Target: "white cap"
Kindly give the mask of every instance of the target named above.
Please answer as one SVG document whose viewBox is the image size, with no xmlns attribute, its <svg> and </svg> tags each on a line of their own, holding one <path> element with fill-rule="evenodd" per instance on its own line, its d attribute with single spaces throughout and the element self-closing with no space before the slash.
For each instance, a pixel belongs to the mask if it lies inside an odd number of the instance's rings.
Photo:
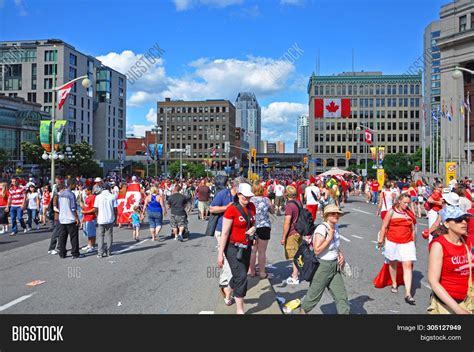
<svg viewBox="0 0 474 352">
<path fill-rule="evenodd" d="M 137 179 L 137 177 L 136 176 L 132 176 L 132 181 L 136 181 Z"/>
<path fill-rule="evenodd" d="M 94 181 L 95 182 L 102 182 L 102 179 L 100 177 L 96 177 Z"/>
<path fill-rule="evenodd" d="M 241 194 L 246 197 L 253 197 L 254 195 L 252 192 L 252 187 L 250 184 L 246 183 L 240 183 L 238 187 L 238 191 L 237 193 Z"/>
<path fill-rule="evenodd" d="M 455 205 L 455 206 L 459 205 L 460 199 L 459 195 L 455 193 L 451 192 L 450 193 L 446 193 L 442 195 L 442 198 L 450 205 Z"/>
</svg>

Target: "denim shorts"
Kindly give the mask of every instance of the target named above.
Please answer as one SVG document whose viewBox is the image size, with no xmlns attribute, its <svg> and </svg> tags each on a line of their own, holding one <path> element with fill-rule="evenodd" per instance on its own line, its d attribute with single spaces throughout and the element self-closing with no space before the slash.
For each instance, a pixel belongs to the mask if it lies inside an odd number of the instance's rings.
<svg viewBox="0 0 474 352">
<path fill-rule="evenodd" d="M 96 237 L 96 221 L 94 220 L 90 221 L 83 222 L 83 233 L 86 238 Z"/>
<path fill-rule="evenodd" d="M 163 216 L 161 212 L 148 212 L 148 218 L 150 226 L 150 228 L 155 228 L 161 226 L 162 226 L 162 222 Z"/>
</svg>

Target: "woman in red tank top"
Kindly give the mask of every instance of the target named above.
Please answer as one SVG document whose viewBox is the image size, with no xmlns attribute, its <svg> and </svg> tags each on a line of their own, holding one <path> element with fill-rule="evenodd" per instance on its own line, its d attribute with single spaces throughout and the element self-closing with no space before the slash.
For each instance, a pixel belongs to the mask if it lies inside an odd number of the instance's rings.
<svg viewBox="0 0 474 352">
<path fill-rule="evenodd" d="M 392 283 L 391 293 L 397 293 L 397 272 L 398 262 L 402 262 L 403 272 L 403 279 L 405 287 L 405 302 L 411 305 L 415 305 L 415 301 L 411 294 L 413 271 L 413 262 L 417 260 L 415 242 L 415 230 L 416 218 L 414 213 L 409 209 L 410 205 L 410 195 L 407 193 L 403 193 L 398 198 L 397 202 L 387 214 L 382 224 L 378 245 L 380 249 L 384 245 L 384 254 L 389 264 L 389 270 Z"/>
<path fill-rule="evenodd" d="M 428 268 L 428 279 L 432 289 L 431 305 L 427 310 L 433 314 L 437 312 L 432 311 L 436 305 L 440 305 L 445 309 L 452 314 L 472 314 L 472 312 L 465 310 L 459 305 L 466 297 L 468 291 L 470 272 L 472 269 L 471 243 L 467 236 L 467 219 L 472 215 L 464 212 L 458 207 L 451 206 L 444 209 L 440 212 L 442 222 L 447 229 L 448 233 L 438 237 L 432 241 L 429 247 L 430 250 Z"/>
</svg>

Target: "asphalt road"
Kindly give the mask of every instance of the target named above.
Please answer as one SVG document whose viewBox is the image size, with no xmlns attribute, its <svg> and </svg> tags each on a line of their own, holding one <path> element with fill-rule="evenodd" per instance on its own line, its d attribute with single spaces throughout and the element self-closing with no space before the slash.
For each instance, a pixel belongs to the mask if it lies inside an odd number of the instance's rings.
<svg viewBox="0 0 474 352">
<path fill-rule="evenodd" d="M 203 236 L 207 222 L 198 220 L 194 213 L 190 218 L 191 238 L 183 243 L 169 239 L 169 226 L 167 220 L 161 233 L 166 239 L 161 242 L 152 242 L 146 226 L 141 230 L 141 242 L 132 241 L 131 230 L 114 228 L 114 256 L 100 259 L 93 253 L 75 261 L 70 257 L 61 260 L 58 256 L 47 254 L 50 233 L 45 229 L 15 236 L 0 235 L 0 314 L 163 314 L 186 314 L 213 313 L 220 298 L 218 291 L 218 272 L 216 266 L 217 250 L 214 238 Z M 425 314 L 430 292 L 426 278 L 427 256 L 427 242 L 421 238 L 421 230 L 427 226 L 427 219 L 421 219 L 418 226 L 417 261 L 415 265 L 414 284 L 415 307 L 405 303 L 403 286 L 396 295 L 388 289 L 375 289 L 371 283 L 383 263 L 383 257 L 375 248 L 376 235 L 381 222 L 375 215 L 375 206 L 367 203 L 360 198 L 353 198 L 343 209 L 346 214 L 340 220 L 341 233 L 344 237 L 341 242 L 346 258 L 353 270 L 353 277 L 345 280 L 352 314 Z M 271 282 L 278 295 L 288 300 L 304 297 L 308 283 L 290 287 L 283 282 L 291 273 L 290 263 L 284 260 L 284 254 L 280 242 L 283 217 L 273 217 L 272 232 L 268 250 L 268 272 L 272 275 Z M 333 314 L 337 311 L 327 291 L 312 314 Z M 25 284 L 35 280 L 45 280 L 43 284 L 31 287 Z M 80 247 L 86 244 L 85 238 L 80 234 Z"/>
</svg>

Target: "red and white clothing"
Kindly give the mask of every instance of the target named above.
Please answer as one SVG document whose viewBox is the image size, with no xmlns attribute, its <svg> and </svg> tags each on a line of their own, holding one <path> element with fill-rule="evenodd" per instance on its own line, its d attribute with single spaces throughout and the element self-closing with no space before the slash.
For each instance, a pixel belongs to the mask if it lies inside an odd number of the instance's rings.
<svg viewBox="0 0 474 352">
<path fill-rule="evenodd" d="M 11 202 L 10 205 L 12 207 L 21 207 L 24 205 L 25 197 L 25 188 L 23 187 L 11 186 L 9 190 Z"/>
<path fill-rule="evenodd" d="M 380 215 L 382 220 L 384 219 L 388 211 L 393 208 L 393 203 L 394 195 L 392 191 L 388 190 L 383 190 L 385 191 L 382 191 L 380 196 L 381 198 L 381 210 Z"/>
<path fill-rule="evenodd" d="M 456 245 L 450 242 L 444 236 L 440 236 L 432 241 L 429 248 L 430 250 L 433 243 L 438 243 L 442 246 L 443 254 L 443 262 L 441 272 L 440 283 L 454 300 L 464 300 L 467 294 L 469 277 L 469 262 L 466 248 L 464 244 Z M 471 248 L 471 242 L 467 237 L 463 236 L 468 248 Z"/>
<path fill-rule="evenodd" d="M 413 234 L 413 227 L 416 223 L 414 214 L 410 211 L 400 211 L 393 207 L 393 214 L 390 220 L 387 232 L 384 256 L 390 261 L 399 261 L 403 262 L 410 261 L 416 261 L 416 249 Z"/>
<path fill-rule="evenodd" d="M 379 190 L 380 184 L 376 181 L 372 182 L 370 185 L 372 193 L 373 192 L 378 192 Z"/>
<path fill-rule="evenodd" d="M 85 203 L 84 206 L 83 210 L 85 211 L 89 211 L 93 209 L 96 196 L 97 195 L 90 194 L 92 195 L 87 196 L 84 202 Z M 83 218 L 83 222 L 86 222 L 95 220 L 97 216 L 95 212 L 94 213 L 84 214 Z"/>
<path fill-rule="evenodd" d="M 307 186 L 305 190 L 306 207 L 308 211 L 312 214 L 313 220 L 316 220 L 317 213 L 318 207 L 318 199 L 320 196 L 321 192 L 318 186 Z M 313 193 L 318 198 L 314 199 Z"/>
<path fill-rule="evenodd" d="M 247 230 L 247 223 L 245 219 L 238 210 L 234 204 L 228 207 L 224 214 L 224 218 L 232 220 L 232 225 L 230 233 L 229 241 L 232 243 L 240 243 L 246 245 L 249 243 L 247 239 L 247 235 L 245 233 Z M 255 219 L 256 209 L 254 203 L 249 203 L 247 207 L 243 208 L 243 210 L 250 220 L 250 227 L 255 224 Z M 250 214 L 248 213 L 250 209 Z"/>
<path fill-rule="evenodd" d="M 41 201 L 42 206 L 47 208 L 51 200 L 51 193 L 49 191 L 45 191 L 43 194 Z"/>
<path fill-rule="evenodd" d="M 1 196 L 1 194 L 3 190 L 0 187 L 0 207 L 6 207 L 8 204 L 9 195 L 9 191 L 7 190 L 4 197 Z"/>
</svg>

